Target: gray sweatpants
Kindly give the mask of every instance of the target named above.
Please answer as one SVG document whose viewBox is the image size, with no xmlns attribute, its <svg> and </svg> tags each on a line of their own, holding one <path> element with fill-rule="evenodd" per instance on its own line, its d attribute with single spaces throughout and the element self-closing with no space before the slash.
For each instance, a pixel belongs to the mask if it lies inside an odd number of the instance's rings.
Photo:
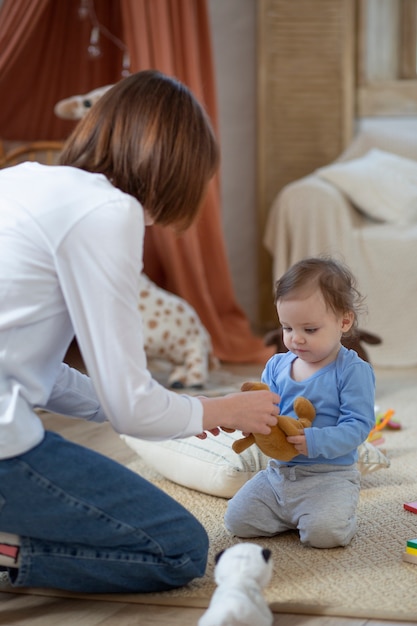
<svg viewBox="0 0 417 626">
<path fill-rule="evenodd" d="M 337 466 L 328 464 L 304 466 L 280 466 L 271 460 L 268 467 L 257 474 L 242 487 L 229 502 L 225 517 L 225 525 L 229 532 L 240 537 L 249 537 L 272 536 L 291 529 L 298 529 L 301 542 L 307 546 L 319 548 L 329 548 L 348 545 L 356 532 L 356 513 L 360 490 L 360 474 L 356 465 L 346 466 Z"/>
</svg>

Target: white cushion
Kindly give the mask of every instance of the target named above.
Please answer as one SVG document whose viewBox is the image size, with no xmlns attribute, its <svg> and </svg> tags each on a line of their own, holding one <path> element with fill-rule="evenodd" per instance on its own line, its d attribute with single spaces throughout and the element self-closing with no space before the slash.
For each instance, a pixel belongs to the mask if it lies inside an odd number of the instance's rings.
<svg viewBox="0 0 417 626">
<path fill-rule="evenodd" d="M 176 483 L 207 494 L 228 498 L 233 496 L 240 487 L 250 478 L 261 469 L 266 467 L 269 459 L 254 444 L 241 454 L 237 454 L 232 448 L 233 441 L 242 438 L 242 432 L 226 433 L 222 431 L 218 436 L 209 435 L 203 440 L 196 437 L 158 442 L 152 442 L 141 440 L 121 434 L 122 439 L 150 466 L 163 476 Z"/>
<path fill-rule="evenodd" d="M 372 149 L 362 157 L 348 161 L 335 163 L 317 170 L 317 175 L 334 185 L 344 193 L 358 209 L 374 220 L 399 224 L 409 224 L 417 221 L 417 161 L 377 149 Z"/>
<path fill-rule="evenodd" d="M 228 498 L 232 497 L 240 487 L 260 470 L 266 468 L 269 458 L 261 452 L 255 444 L 240 454 L 235 453 L 232 448 L 233 441 L 242 437 L 239 431 L 232 433 L 221 432 L 218 436 L 209 435 L 203 440 L 196 437 L 158 442 L 150 442 L 124 435 L 120 436 L 146 463 L 164 477 L 178 484 L 210 495 Z M 389 467 L 389 461 L 382 452 L 370 443 L 364 443 L 359 448 L 359 459 L 358 466 L 363 475 L 384 467 Z"/>
</svg>

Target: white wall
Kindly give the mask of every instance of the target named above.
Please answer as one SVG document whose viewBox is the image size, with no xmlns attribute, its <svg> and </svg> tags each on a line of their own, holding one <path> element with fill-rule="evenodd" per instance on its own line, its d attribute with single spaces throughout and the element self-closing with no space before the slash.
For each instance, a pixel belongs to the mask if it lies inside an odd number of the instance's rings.
<svg viewBox="0 0 417 626">
<path fill-rule="evenodd" d="M 236 297 L 251 322 L 257 322 L 258 300 L 256 206 L 256 0 L 208 0 L 211 25 L 218 101 L 220 136 L 222 158 L 221 165 L 222 211 L 226 244 Z"/>
</svg>

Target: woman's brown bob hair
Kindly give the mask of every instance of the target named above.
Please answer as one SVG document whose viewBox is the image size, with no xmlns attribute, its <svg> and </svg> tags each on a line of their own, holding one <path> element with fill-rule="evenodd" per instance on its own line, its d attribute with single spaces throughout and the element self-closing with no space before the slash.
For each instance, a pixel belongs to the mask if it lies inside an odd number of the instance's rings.
<svg viewBox="0 0 417 626">
<path fill-rule="evenodd" d="M 175 79 L 153 70 L 148 70 L 133 74 L 119 82 L 102 96 L 78 124 L 66 142 L 60 157 L 60 164 L 72 166 L 91 172 L 102 173 L 118 188 L 138 199 L 155 223 L 174 226 L 178 230 L 186 229 L 194 220 L 202 201 L 209 181 L 217 169 L 219 158 L 218 146 L 207 114 L 188 88 Z"/>
</svg>

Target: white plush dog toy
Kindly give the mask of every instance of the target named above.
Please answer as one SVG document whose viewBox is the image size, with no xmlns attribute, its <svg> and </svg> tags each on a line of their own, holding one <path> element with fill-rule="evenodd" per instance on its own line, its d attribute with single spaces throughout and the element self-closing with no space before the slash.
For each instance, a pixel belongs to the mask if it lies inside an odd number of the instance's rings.
<svg viewBox="0 0 417 626">
<path fill-rule="evenodd" d="M 140 279 L 138 308 L 142 314 L 145 350 L 148 357 L 166 360 L 174 366 L 168 378 L 168 384 L 173 388 L 202 388 L 207 380 L 209 370 L 218 366 L 218 360 L 213 356 L 210 336 L 200 320 L 195 310 L 183 299 L 159 287 L 142 272 Z M 77 95 L 61 100 L 54 107 L 55 113 L 59 118 L 77 120 L 81 119 L 98 100 L 113 85 L 106 85 L 85 94 Z"/>
<path fill-rule="evenodd" d="M 214 576 L 218 586 L 213 595 L 208 609 L 199 620 L 198 626 L 271 626 L 273 622 L 273 616 L 262 594 L 262 589 L 266 587 L 270 581 L 273 569 L 273 565 L 270 551 L 252 543 L 239 543 L 217 555 Z"/>
</svg>

